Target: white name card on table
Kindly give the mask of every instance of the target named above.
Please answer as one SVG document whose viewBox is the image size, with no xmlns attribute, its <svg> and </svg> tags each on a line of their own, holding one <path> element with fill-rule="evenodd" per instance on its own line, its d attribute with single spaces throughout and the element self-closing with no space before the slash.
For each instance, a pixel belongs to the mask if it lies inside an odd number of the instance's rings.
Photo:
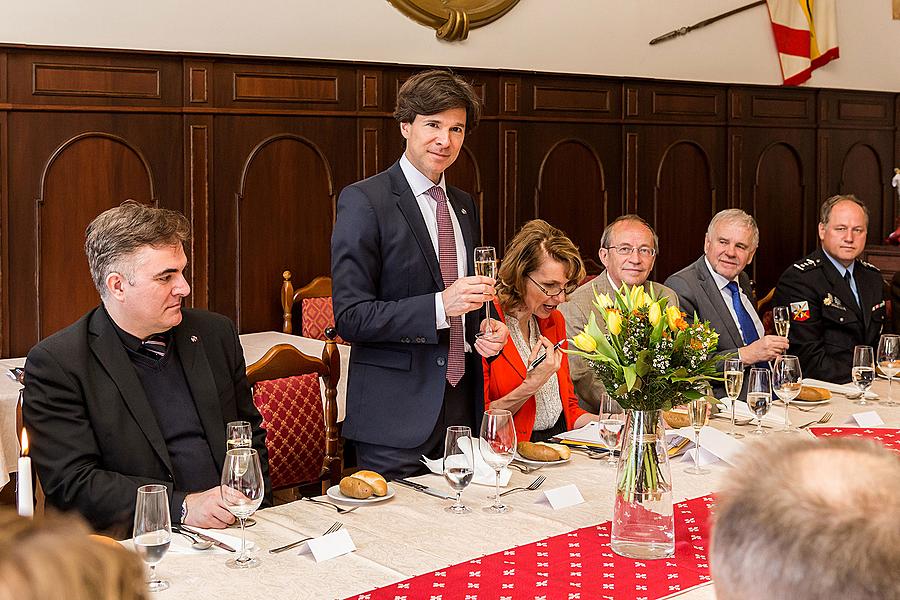
<svg viewBox="0 0 900 600">
<path fill-rule="evenodd" d="M 585 502 L 583 497 L 575 484 L 569 484 L 561 487 L 544 491 L 544 497 L 549 503 L 552 508 L 556 510 L 580 504 Z"/>
<path fill-rule="evenodd" d="M 874 411 L 866 411 L 852 414 L 847 420 L 846 423 L 853 424 L 863 427 L 876 427 L 884 424 L 884 422 L 878 413 Z"/>
<path fill-rule="evenodd" d="M 309 540 L 308 542 L 301 547 L 300 555 L 311 551 L 317 563 L 337 557 L 355 551 L 356 548 L 350 536 L 349 532 L 345 529 L 341 529 L 333 533 Z"/>
</svg>

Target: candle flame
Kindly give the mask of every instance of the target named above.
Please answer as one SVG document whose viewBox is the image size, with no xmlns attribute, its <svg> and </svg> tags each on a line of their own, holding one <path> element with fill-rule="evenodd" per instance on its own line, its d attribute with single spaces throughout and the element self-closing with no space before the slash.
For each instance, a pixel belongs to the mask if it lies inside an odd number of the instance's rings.
<svg viewBox="0 0 900 600">
<path fill-rule="evenodd" d="M 28 440 L 27 431 L 23 427 L 21 437 L 21 449 L 22 447 L 21 455 L 24 456 L 28 455 Z"/>
</svg>

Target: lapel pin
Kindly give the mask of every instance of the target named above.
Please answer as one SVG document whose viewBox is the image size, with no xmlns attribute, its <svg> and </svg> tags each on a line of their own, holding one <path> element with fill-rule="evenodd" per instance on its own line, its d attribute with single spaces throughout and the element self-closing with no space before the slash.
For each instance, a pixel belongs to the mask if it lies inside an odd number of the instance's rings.
<svg viewBox="0 0 900 600">
<path fill-rule="evenodd" d="M 467 214 L 467 212 L 465 208 L 463 208 L 462 210 L 461 208 L 461 213 L 463 214 Z"/>
<path fill-rule="evenodd" d="M 190 339 L 192 343 L 196 343 L 198 341 L 198 337 L 196 335 L 192 335 L 190 338 Z"/>
</svg>

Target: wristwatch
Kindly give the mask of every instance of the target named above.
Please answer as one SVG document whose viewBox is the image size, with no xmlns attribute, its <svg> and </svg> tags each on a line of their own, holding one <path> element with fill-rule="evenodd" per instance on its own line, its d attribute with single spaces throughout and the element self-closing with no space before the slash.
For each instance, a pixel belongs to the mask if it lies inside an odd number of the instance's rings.
<svg viewBox="0 0 900 600">
<path fill-rule="evenodd" d="M 186 497 L 182 504 L 181 509 L 181 518 L 180 522 L 183 524 L 185 521 L 188 514 L 188 508 L 186 502 Z"/>
</svg>

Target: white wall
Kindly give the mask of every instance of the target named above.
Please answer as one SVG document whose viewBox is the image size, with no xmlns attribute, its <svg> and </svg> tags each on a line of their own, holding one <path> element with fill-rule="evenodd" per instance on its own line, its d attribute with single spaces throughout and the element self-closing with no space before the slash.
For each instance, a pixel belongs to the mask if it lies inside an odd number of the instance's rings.
<svg viewBox="0 0 900 600">
<path fill-rule="evenodd" d="M 782 83 L 766 7 L 760 6 L 677 39 L 650 47 L 647 42 L 658 35 L 744 4 L 750 0 L 524 0 L 508 14 L 491 25 L 471 31 L 467 42 L 446 43 L 435 39 L 434 31 L 409 20 L 384 0 L 4 0 L 0 12 L 0 42 L 242 54 L 480 67 L 741 83 L 778 84 Z M 815 72 L 808 86 L 900 92 L 900 20 L 891 19 L 891 0 L 837 0 L 841 58 Z"/>
</svg>

